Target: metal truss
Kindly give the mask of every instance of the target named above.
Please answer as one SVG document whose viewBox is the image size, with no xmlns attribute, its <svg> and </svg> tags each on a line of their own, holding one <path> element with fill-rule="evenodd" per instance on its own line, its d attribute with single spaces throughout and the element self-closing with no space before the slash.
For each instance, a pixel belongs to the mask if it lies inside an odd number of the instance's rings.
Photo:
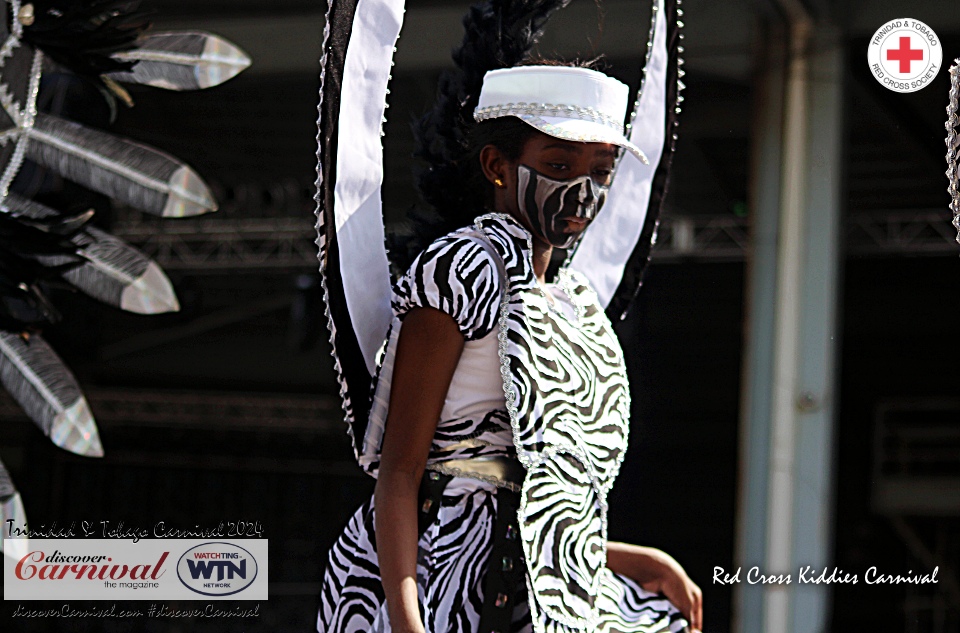
<svg viewBox="0 0 960 633">
<path fill-rule="evenodd" d="M 960 398 L 904 398 L 884 401 L 878 405 L 874 422 L 873 485 L 872 507 L 880 514 L 928 516 L 960 516 L 960 436 L 960 427 L 955 423 L 960 417 Z"/>
<path fill-rule="evenodd" d="M 908 622 L 918 622 L 927 615 L 938 625 L 929 630 L 943 631 L 954 630 L 944 624 L 960 612 L 960 576 L 954 562 L 958 553 L 956 519 L 960 514 L 960 431 L 956 424 L 960 411 L 960 398 L 902 398 L 885 400 L 878 404 L 875 414 L 871 506 L 874 512 L 885 517 L 910 554 L 928 570 L 939 568 L 940 578 L 934 592 L 909 589 L 905 609 Z"/>
<path fill-rule="evenodd" d="M 159 222 L 139 221 L 116 223 L 112 230 L 113 234 L 138 247 L 167 270 L 218 272 L 255 269 L 290 270 L 318 269 L 318 265 L 315 228 L 311 216 L 303 218 L 280 217 L 245 219 L 222 218 L 187 219 Z"/>
<path fill-rule="evenodd" d="M 308 271 L 318 268 L 313 219 L 309 216 L 304 218 L 282 217 L 246 219 L 222 218 L 189 219 L 159 222 L 129 219 L 114 225 L 113 232 L 119 237 L 138 246 L 167 270 L 220 273 L 242 270 Z M 960 254 L 948 210 L 923 209 L 906 211 L 877 211 L 853 214 L 846 219 L 844 236 L 847 254 L 864 256 L 937 255 Z M 653 254 L 653 263 L 688 261 L 716 262 L 745 260 L 749 251 L 750 239 L 749 219 L 728 215 L 704 215 L 690 216 L 669 215 L 662 217 Z"/>
<path fill-rule="evenodd" d="M 852 214 L 846 218 L 844 229 L 846 254 L 862 256 L 943 255 L 960 254 L 955 238 L 955 230 L 951 223 L 951 213 L 945 209 L 881 210 Z M 708 261 L 743 261 L 749 251 L 749 219 L 732 216 L 667 216 L 661 221 L 658 240 L 653 252 L 653 263 L 685 260 Z"/>
<path fill-rule="evenodd" d="M 716 216 L 672 216 L 668 215 L 661 218 L 657 231 L 656 242 L 652 251 L 652 263 L 663 263 L 675 261 L 743 261 L 749 248 L 749 222 L 747 218 L 728 215 Z"/>
<path fill-rule="evenodd" d="M 202 392 L 166 391 L 142 389 L 87 389 L 85 393 L 98 425 L 103 428 L 127 426 L 165 428 L 245 430 L 249 431 L 266 430 L 273 432 L 301 432 L 347 437 L 340 400 L 337 396 L 272 394 L 237 394 L 225 392 Z M 6 393 L 0 393 L 0 420 L 27 420 L 26 416 L 16 402 Z"/>
<path fill-rule="evenodd" d="M 847 251 L 852 254 L 865 255 L 952 255 L 960 254 L 956 240 L 956 230 L 952 224 L 952 214 L 946 208 L 938 209 L 895 210 L 853 214 L 846 222 L 846 237 Z"/>
</svg>

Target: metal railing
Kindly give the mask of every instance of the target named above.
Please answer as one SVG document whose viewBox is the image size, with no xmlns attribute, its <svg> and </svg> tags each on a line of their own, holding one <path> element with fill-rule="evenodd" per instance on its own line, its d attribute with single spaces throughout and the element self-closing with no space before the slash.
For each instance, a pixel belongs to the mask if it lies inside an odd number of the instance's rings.
<svg viewBox="0 0 960 633">
<path fill-rule="evenodd" d="M 311 271 L 318 268 L 313 215 L 304 213 L 301 217 L 282 216 L 254 218 L 216 217 L 159 221 L 129 214 L 113 225 L 112 233 L 140 248 L 167 270 L 220 273 L 242 270 Z M 960 255 L 949 211 L 945 209 L 876 211 L 851 215 L 845 220 L 844 235 L 846 254 L 856 256 L 925 256 Z M 667 215 L 662 218 L 652 260 L 654 264 L 684 261 L 713 262 L 746 260 L 750 246 L 750 218 L 728 215 Z"/>
</svg>

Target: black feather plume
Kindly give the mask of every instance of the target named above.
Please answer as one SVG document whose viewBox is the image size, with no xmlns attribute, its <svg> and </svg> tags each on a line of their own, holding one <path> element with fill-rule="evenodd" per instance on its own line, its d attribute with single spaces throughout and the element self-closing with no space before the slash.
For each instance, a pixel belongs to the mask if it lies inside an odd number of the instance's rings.
<svg viewBox="0 0 960 633">
<path fill-rule="evenodd" d="M 111 58 L 112 53 L 133 49 L 137 38 L 149 26 L 148 13 L 140 9 L 140 0 L 32 0 L 33 10 L 33 22 L 23 27 L 23 39 L 40 49 L 54 61 L 79 74 L 94 75 L 117 71 L 129 71 L 136 62 L 122 61 Z"/>
<path fill-rule="evenodd" d="M 14 332 L 58 322 L 60 315 L 47 297 L 43 286 L 68 286 L 60 280 L 64 273 L 82 264 L 83 260 L 77 253 L 77 247 L 68 239 L 88 218 L 66 217 L 59 214 L 36 218 L 42 206 L 34 204 L 22 212 L 0 212 L 0 329 Z M 58 262 L 55 266 L 46 263 L 52 258 Z"/>
<path fill-rule="evenodd" d="M 435 212 L 416 210 L 409 215 L 414 235 L 410 237 L 393 237 L 390 241 L 391 253 L 399 266 L 405 267 L 409 258 L 421 250 L 434 239 L 471 221 L 477 205 L 474 194 L 463 187 L 467 176 L 461 161 L 467 149 L 469 132 L 474 127 L 473 112 L 477 105 L 484 75 L 491 70 L 516 66 L 528 59 L 551 13 L 569 4 L 569 0 L 491 0 L 473 5 L 463 19 L 464 37 L 460 46 L 452 52 L 455 68 L 440 74 L 436 104 L 413 125 L 416 145 L 413 155 L 427 163 L 417 177 L 417 186 L 421 197 Z"/>
</svg>

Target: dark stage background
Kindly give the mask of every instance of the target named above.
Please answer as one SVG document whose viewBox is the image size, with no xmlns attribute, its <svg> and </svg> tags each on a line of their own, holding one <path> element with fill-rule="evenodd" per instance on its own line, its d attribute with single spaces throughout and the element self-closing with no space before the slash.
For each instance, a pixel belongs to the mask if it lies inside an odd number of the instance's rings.
<svg viewBox="0 0 960 633">
<path fill-rule="evenodd" d="M 312 233 L 316 78 L 309 70 L 244 74 L 223 86 L 193 95 L 134 88 L 135 108 L 121 113 L 115 131 L 165 149 L 194 165 L 215 187 L 222 210 L 207 219 L 159 222 L 116 208 L 99 220 L 157 255 L 173 280 L 183 308 L 180 313 L 147 318 L 121 313 L 63 292 L 55 298 L 68 319 L 46 333 L 87 391 L 107 453 L 101 460 L 79 458 L 56 448 L 7 399 L 0 403 L 3 437 L 0 455 L 22 494 L 31 526 L 87 520 L 150 526 L 159 521 L 185 528 L 228 520 L 260 521 L 270 542 L 270 595 L 256 620 L 160 621 L 11 620 L 14 603 L 3 603 L 3 631 L 307 631 L 313 628 L 315 601 L 329 546 L 374 485 L 355 465 L 340 414 L 319 293 Z M 711 583 L 713 566 L 733 569 L 738 469 L 738 424 L 747 254 L 752 213 L 747 202 L 753 107 L 752 76 L 722 77 L 695 63 L 716 53 L 692 39 L 681 134 L 664 222 L 642 292 L 628 318 L 617 325 L 630 365 L 634 418 L 629 454 L 610 498 L 610 537 L 658 546 L 675 555 L 704 590 L 706 632 L 730 632 L 732 588 Z M 865 39 L 845 40 L 849 58 L 843 183 L 845 193 L 836 466 L 835 564 L 842 568 L 880 567 L 904 571 L 924 566 L 900 528 L 906 523 L 940 559 L 960 563 L 960 510 L 938 516 L 893 515 L 878 511 L 873 496 L 878 476 L 898 468 L 877 445 L 879 428 L 939 428 L 930 475 L 948 487 L 958 482 L 960 409 L 957 331 L 960 312 L 960 245 L 952 244 L 942 155 L 946 72 L 919 94 L 895 95 L 878 86 L 862 61 Z M 960 631 L 960 611 L 941 587 L 914 589 L 858 586 L 833 588 L 831 631 Z M 397 66 L 387 126 L 386 217 L 396 223 L 414 201 L 410 190 L 408 121 L 430 101 L 438 70 Z M 264 9 L 247 2 L 185 4 L 171 0 L 166 8 L 207 20 L 221 11 L 255 21 Z M 639 58 L 612 57 L 609 72 L 637 86 Z M 701 241 L 690 250 L 679 237 L 679 226 L 694 226 Z M 270 8 L 294 16 L 317 9 L 295 1 Z M 960 35 L 942 33 L 945 51 L 960 51 Z M 915 232 L 899 231 L 890 218 L 913 218 Z M 691 1 L 687 21 L 695 24 L 697 4 Z"/>
</svg>

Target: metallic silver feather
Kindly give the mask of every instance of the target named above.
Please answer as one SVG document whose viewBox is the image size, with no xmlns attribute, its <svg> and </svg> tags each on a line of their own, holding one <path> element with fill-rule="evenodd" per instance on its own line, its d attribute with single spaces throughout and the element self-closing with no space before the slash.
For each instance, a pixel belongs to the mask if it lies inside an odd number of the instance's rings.
<svg viewBox="0 0 960 633">
<path fill-rule="evenodd" d="M 60 212 L 47 206 L 29 199 L 10 193 L 0 203 L 0 211 L 7 213 L 16 214 L 32 219 L 48 219 L 60 215 Z"/>
<path fill-rule="evenodd" d="M 40 335 L 31 335 L 27 338 L 14 333 L 0 331 L 0 381 L 6 389 L 23 408 L 27 414 L 54 443 L 64 449 L 81 455 L 99 457 L 104 454 L 94 419 L 73 374 Z"/>
<path fill-rule="evenodd" d="M 207 185 L 191 167 L 155 149 L 49 115 L 38 114 L 37 101 L 45 66 L 43 53 L 21 39 L 24 23 L 19 0 L 9 0 L 8 20 L 0 20 L 0 212 L 16 216 L 20 222 L 54 235 L 70 236 L 83 262 L 61 274 L 70 282 L 89 295 L 133 312 L 156 313 L 180 308 L 169 281 L 157 265 L 140 252 L 107 233 L 85 226 L 93 211 L 70 216 L 9 192 L 26 157 L 77 183 L 126 204 L 163 217 L 193 216 L 217 209 Z M 78 454 L 98 457 L 104 455 L 96 424 L 74 376 L 41 336 L 0 331 L 0 382 L 48 437 L 57 445 Z M 136 50 L 120 53 L 116 57 L 138 62 L 132 72 L 104 75 L 104 83 L 123 93 L 111 80 L 120 80 L 177 90 L 200 89 L 220 84 L 247 68 L 251 61 L 239 48 L 214 35 L 196 32 L 172 32 L 142 37 Z M 0 527 L 9 519 L 26 525 L 23 505 L 7 471 L 0 462 Z M 7 542 L 6 555 L 21 557 L 29 550 L 26 538 Z M 75 256 L 41 256 L 49 266 L 76 262 Z"/>
<path fill-rule="evenodd" d="M 179 304 L 171 283 L 159 266 L 140 251 L 112 235 L 94 227 L 88 227 L 72 239 L 79 248 L 79 254 L 87 260 L 85 264 L 69 270 L 62 277 L 90 296 L 128 311 L 143 314 L 154 314 L 179 311 Z"/>
<path fill-rule="evenodd" d="M 93 217 L 94 213 L 93 209 L 71 216 L 65 216 L 58 211 L 29 199 L 23 198 L 15 194 L 9 194 L 0 203 L 0 213 L 7 213 L 18 216 L 39 229 L 60 234 L 67 234 L 77 231 Z M 33 223 L 29 220 L 49 220 L 56 218 L 57 222 L 45 223 Z"/>
<path fill-rule="evenodd" d="M 948 117 L 945 126 L 948 135 L 945 140 L 947 148 L 946 160 L 948 168 L 946 172 L 948 180 L 948 192 L 951 198 L 950 208 L 954 215 L 953 226 L 959 231 L 956 240 L 960 244 L 960 172 L 958 166 L 960 159 L 960 137 L 958 133 L 958 104 L 960 100 L 960 59 L 956 59 L 954 64 L 949 71 L 951 83 L 948 105 L 946 109 Z"/>
<path fill-rule="evenodd" d="M 153 314 L 179 311 L 179 303 L 171 283 L 159 266 L 140 251 L 112 235 L 94 227 L 86 227 L 70 239 L 78 247 L 77 252 L 86 261 L 62 274 L 63 278 L 87 295 L 114 306 L 134 313 Z M 27 218 L 40 220 L 60 215 L 56 210 L 10 193 L 0 205 L 0 212 L 18 214 Z M 67 232 L 82 225 L 92 216 L 92 211 L 65 219 L 58 226 L 58 230 Z M 51 267 L 74 262 L 76 258 L 67 256 L 37 256 L 37 261 Z"/>
<path fill-rule="evenodd" d="M 251 60 L 243 51 L 231 43 L 215 35 L 204 32 L 176 31 L 155 33 L 142 38 L 135 49 L 112 55 L 113 59 L 138 62 L 130 72 L 109 72 L 108 77 L 118 81 L 143 84 L 176 91 L 202 89 L 218 85 L 230 79 L 249 67 Z"/>
<path fill-rule="evenodd" d="M 15 560 L 21 559 L 29 551 L 28 540 L 24 537 L 7 537 L 7 521 L 12 520 L 15 527 L 23 528 L 26 524 L 26 518 L 21 498 L 13 484 L 11 477 L 1 461 L 0 463 L 0 525 L 4 530 L 4 538 L 11 538 L 8 542 L 11 546 L 5 549 L 3 545 L 5 539 L 0 539 L 0 551 Z"/>
<path fill-rule="evenodd" d="M 158 150 L 50 115 L 38 114 L 33 126 L 24 130 L 29 140 L 26 151 L 29 158 L 53 170 L 68 179 L 147 212 L 166 217 L 177 217 L 197 215 L 216 209 L 216 204 L 206 184 L 189 166 Z"/>
<path fill-rule="evenodd" d="M 16 493 L 16 489 L 8 472 L 0 460 L 0 502 L 4 502 Z"/>
<path fill-rule="evenodd" d="M 142 314 L 155 314 L 179 311 L 179 305 L 173 286 L 160 267 L 140 251 L 112 235 L 94 227 L 87 227 L 70 239 L 78 247 L 76 253 L 85 260 L 62 273 L 61 277 L 89 296 L 127 311 Z M 37 261 L 49 267 L 53 267 L 76 262 L 76 257 L 60 255 L 36 257 Z"/>
</svg>

